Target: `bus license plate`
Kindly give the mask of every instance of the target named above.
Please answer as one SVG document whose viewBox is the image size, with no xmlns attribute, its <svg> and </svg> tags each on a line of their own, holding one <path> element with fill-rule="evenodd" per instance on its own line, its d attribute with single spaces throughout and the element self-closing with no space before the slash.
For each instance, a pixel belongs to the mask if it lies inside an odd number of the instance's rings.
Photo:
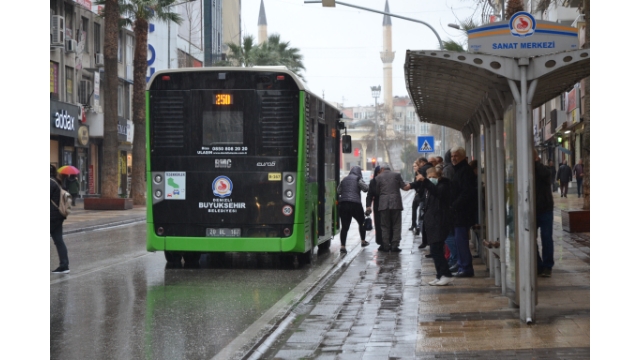
<svg viewBox="0 0 640 360">
<path fill-rule="evenodd" d="M 206 236 L 209 237 L 240 237 L 241 235 L 241 229 L 239 228 L 207 228 L 206 231 Z"/>
</svg>

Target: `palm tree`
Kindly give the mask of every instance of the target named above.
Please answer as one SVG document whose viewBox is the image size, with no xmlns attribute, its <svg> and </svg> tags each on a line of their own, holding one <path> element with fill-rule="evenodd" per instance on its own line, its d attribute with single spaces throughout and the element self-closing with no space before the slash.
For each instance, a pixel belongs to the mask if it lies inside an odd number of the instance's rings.
<svg viewBox="0 0 640 360">
<path fill-rule="evenodd" d="M 299 49 L 290 47 L 288 42 L 281 42 L 279 34 L 271 34 L 264 43 L 259 45 L 255 42 L 255 38 L 251 35 L 243 37 L 243 41 L 241 46 L 233 43 L 226 43 L 229 47 L 230 51 L 227 61 L 222 61 L 215 64 L 218 66 L 233 66 L 250 67 L 256 65 L 283 65 L 293 72 L 304 81 L 304 77 L 300 72 L 305 69 L 302 56 Z"/>
<path fill-rule="evenodd" d="M 120 18 L 118 8 L 118 0 L 103 0 L 104 12 L 103 12 L 105 28 L 104 51 L 105 64 L 104 115 L 104 131 L 103 154 L 101 182 L 101 198 L 118 198 L 118 150 L 117 127 L 118 120 L 117 115 L 117 94 L 118 88 L 117 65 L 117 49 L 118 19 Z"/>
<path fill-rule="evenodd" d="M 133 110 L 134 134 L 132 157 L 132 171 L 131 192 L 134 205 L 144 205 L 146 201 L 145 171 L 146 167 L 146 111 L 145 101 L 147 62 L 148 34 L 149 22 L 156 19 L 165 22 L 171 21 L 179 24 L 183 21 L 179 14 L 171 11 L 171 7 L 175 4 L 176 0 L 119 0 L 119 10 L 123 22 L 128 25 L 132 25 L 135 37 L 135 45 L 133 67 L 133 77 L 134 77 L 132 106 Z"/>
</svg>

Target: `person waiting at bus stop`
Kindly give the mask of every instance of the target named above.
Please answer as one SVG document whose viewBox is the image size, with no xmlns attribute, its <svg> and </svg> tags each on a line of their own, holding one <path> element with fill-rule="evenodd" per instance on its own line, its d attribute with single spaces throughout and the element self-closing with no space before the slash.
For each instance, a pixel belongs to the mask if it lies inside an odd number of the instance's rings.
<svg viewBox="0 0 640 360">
<path fill-rule="evenodd" d="M 460 147 L 454 147 L 451 151 L 451 158 L 454 170 L 451 187 L 453 224 L 454 228 L 455 244 L 457 249 L 458 261 L 458 272 L 454 275 L 457 277 L 474 277 L 474 271 L 472 261 L 472 257 L 469 244 L 469 228 L 475 224 L 475 210 L 477 207 L 477 194 L 474 189 L 475 183 L 473 170 L 466 160 L 466 152 L 464 148 Z"/>
<path fill-rule="evenodd" d="M 381 164 L 381 172 L 376 179 L 376 190 L 379 196 L 379 210 L 381 214 L 383 247 L 381 251 L 386 252 L 390 251 L 395 252 L 400 252 L 399 244 L 401 239 L 401 214 L 403 210 L 403 204 L 400 189 L 404 188 L 405 184 L 400 174 L 391 171 L 389 163 Z"/>
<path fill-rule="evenodd" d="M 341 246 L 340 253 L 346 253 L 346 237 L 353 218 L 357 221 L 361 240 L 361 246 L 366 246 L 370 244 L 365 239 L 366 231 L 364 227 L 365 216 L 361 200 L 361 191 L 366 193 L 369 189 L 369 187 L 362 178 L 362 169 L 358 166 L 354 166 L 349 173 L 340 183 L 337 189 L 339 197 L 339 214 L 342 227 L 340 235 Z"/>
<path fill-rule="evenodd" d="M 366 201 L 366 210 L 365 215 L 368 216 L 371 214 L 372 210 L 371 206 L 373 205 L 373 210 L 375 231 L 376 243 L 382 247 L 382 231 L 381 226 L 380 213 L 378 209 L 378 202 L 376 188 L 376 178 L 379 174 L 381 170 L 380 166 L 376 166 L 374 171 L 373 178 L 369 184 L 369 190 L 367 194 Z"/>
</svg>

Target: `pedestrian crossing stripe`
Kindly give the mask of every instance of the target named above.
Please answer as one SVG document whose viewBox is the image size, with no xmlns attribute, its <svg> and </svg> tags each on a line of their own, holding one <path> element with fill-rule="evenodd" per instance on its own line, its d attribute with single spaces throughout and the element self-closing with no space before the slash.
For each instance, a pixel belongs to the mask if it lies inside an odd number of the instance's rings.
<svg viewBox="0 0 640 360">
<path fill-rule="evenodd" d="M 420 151 L 426 152 L 430 152 L 433 151 L 432 147 L 430 145 L 426 139 L 425 139 L 421 147 Z"/>
</svg>

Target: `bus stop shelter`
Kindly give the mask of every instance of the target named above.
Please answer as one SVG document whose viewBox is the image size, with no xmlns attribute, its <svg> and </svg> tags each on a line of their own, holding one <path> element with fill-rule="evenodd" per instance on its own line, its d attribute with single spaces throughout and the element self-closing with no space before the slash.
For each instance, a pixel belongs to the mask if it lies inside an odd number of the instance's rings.
<svg viewBox="0 0 640 360">
<path fill-rule="evenodd" d="M 479 216 L 487 241 L 499 242 L 499 248 L 486 249 L 483 255 L 496 282 L 512 304 L 520 307 L 520 320 L 530 323 L 535 321 L 536 287 L 536 247 L 537 231 L 535 221 L 535 188 L 533 170 L 533 133 L 532 110 L 561 94 L 589 75 L 590 65 L 590 51 L 586 48 L 535 56 L 515 53 L 510 56 L 481 53 L 422 50 L 407 50 L 404 68 L 406 85 L 421 121 L 445 126 L 463 132 L 467 154 L 484 163 L 485 205 L 478 201 Z M 478 193 L 482 195 L 482 181 L 478 180 Z"/>
</svg>

